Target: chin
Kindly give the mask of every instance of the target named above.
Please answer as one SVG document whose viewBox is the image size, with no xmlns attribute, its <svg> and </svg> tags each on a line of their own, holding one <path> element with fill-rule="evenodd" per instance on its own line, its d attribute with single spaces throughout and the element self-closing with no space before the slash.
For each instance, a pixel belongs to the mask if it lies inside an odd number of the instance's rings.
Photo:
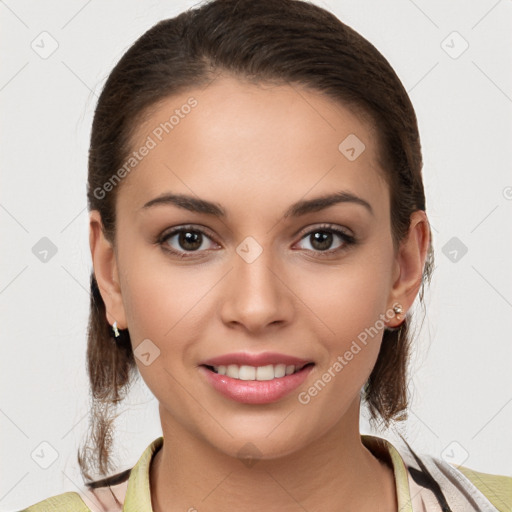
<svg viewBox="0 0 512 512">
<path fill-rule="evenodd" d="M 212 432 L 205 433 L 205 440 L 215 449 L 230 457 L 238 458 L 242 460 L 273 460 L 288 456 L 306 447 L 315 440 L 316 436 L 305 428 L 304 421 L 300 426 L 295 421 L 293 425 L 283 419 L 287 415 L 280 415 L 279 420 L 266 421 L 258 420 L 251 427 L 243 428 L 239 426 L 231 428 L 226 424 L 226 429 L 232 437 L 227 436 L 224 431 L 220 434 L 212 437 Z M 313 431 L 317 431 L 316 427 Z"/>
</svg>

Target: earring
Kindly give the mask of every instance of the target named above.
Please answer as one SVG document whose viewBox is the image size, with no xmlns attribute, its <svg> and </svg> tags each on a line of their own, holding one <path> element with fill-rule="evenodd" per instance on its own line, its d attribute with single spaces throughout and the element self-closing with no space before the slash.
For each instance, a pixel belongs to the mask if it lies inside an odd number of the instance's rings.
<svg viewBox="0 0 512 512">
<path fill-rule="evenodd" d="M 397 304 L 393 306 L 393 311 L 398 319 L 400 319 L 400 315 L 404 314 L 403 313 L 403 309 L 401 305 L 399 304 Z"/>
<path fill-rule="evenodd" d="M 121 336 L 120 335 L 117 325 L 117 321 L 114 321 L 114 324 L 112 326 L 114 332 L 114 336 L 117 337 Z"/>
</svg>

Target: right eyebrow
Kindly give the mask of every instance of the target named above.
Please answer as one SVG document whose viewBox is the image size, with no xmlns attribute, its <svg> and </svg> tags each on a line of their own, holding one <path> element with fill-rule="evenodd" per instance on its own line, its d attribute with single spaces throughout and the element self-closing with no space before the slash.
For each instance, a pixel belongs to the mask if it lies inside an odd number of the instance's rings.
<svg viewBox="0 0 512 512">
<path fill-rule="evenodd" d="M 145 203 L 141 210 L 145 210 L 158 205 L 173 205 L 193 212 L 202 213 L 225 218 L 226 216 L 226 212 L 219 204 L 187 195 L 179 194 L 165 193 Z"/>
</svg>

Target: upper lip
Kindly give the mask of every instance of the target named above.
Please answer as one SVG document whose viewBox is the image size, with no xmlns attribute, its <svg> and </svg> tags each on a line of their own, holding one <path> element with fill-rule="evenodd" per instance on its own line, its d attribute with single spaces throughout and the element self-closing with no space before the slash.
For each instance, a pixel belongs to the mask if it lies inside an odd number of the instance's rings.
<svg viewBox="0 0 512 512">
<path fill-rule="evenodd" d="M 281 364 L 298 366 L 300 367 L 312 362 L 313 361 L 303 359 L 288 355 L 278 353 L 268 352 L 257 354 L 253 354 L 245 352 L 234 353 L 226 354 L 211 358 L 201 362 L 200 365 L 217 366 L 234 364 L 239 366 L 244 365 L 252 366 L 256 367 L 260 366 Z"/>
</svg>

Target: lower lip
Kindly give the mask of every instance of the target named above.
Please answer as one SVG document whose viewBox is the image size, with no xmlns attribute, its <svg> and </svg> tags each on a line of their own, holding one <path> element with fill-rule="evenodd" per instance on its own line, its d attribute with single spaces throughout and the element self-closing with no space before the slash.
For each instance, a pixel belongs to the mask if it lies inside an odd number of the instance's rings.
<svg viewBox="0 0 512 512">
<path fill-rule="evenodd" d="M 314 365 L 310 365 L 293 374 L 286 376 L 265 381 L 245 381 L 218 374 L 203 366 L 199 366 L 199 371 L 202 373 L 213 388 L 226 397 L 238 402 L 248 404 L 268 404 L 279 400 L 290 393 L 301 385 L 306 379 Z"/>
</svg>

